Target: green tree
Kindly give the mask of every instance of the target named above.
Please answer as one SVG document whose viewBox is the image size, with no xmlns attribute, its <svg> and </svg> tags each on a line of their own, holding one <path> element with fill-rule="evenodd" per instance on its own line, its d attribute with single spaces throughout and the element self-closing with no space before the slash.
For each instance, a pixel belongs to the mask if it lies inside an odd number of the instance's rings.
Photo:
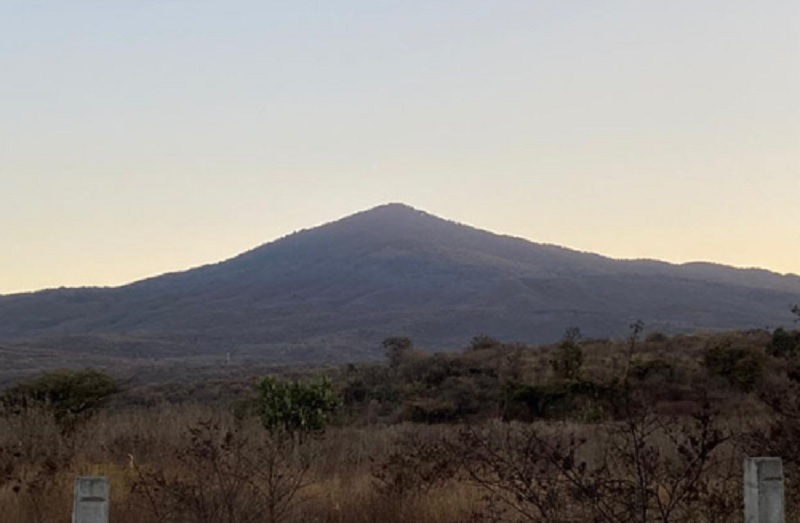
<svg viewBox="0 0 800 523">
<path fill-rule="evenodd" d="M 266 377 L 260 382 L 257 410 L 264 426 L 273 436 L 290 435 L 304 439 L 307 435 L 324 431 L 330 416 L 340 404 L 339 398 L 333 392 L 330 379 L 323 377 L 308 383 L 297 381 L 284 381 L 271 377 Z"/>
<path fill-rule="evenodd" d="M 483 334 L 476 336 L 472 338 L 469 350 L 474 351 L 496 348 L 502 345 L 498 340 L 490 336 Z"/>
<path fill-rule="evenodd" d="M 706 348 L 702 363 L 710 375 L 723 377 L 732 386 L 744 392 L 751 392 L 762 379 L 764 374 L 764 359 L 762 353 L 747 347 L 735 347 L 729 340 Z"/>
<path fill-rule="evenodd" d="M 564 380 L 576 380 L 580 377 L 580 372 L 583 362 L 583 353 L 580 344 L 581 332 L 577 327 L 572 327 L 567 329 L 557 349 L 557 357 L 551 362 L 554 371 L 557 377 Z"/>
<path fill-rule="evenodd" d="M 770 341 L 766 348 L 768 354 L 777 357 L 785 357 L 794 355 L 800 347 L 800 331 L 788 331 L 779 327 L 773 333 Z"/>
<path fill-rule="evenodd" d="M 382 344 L 389 362 L 390 367 L 397 367 L 403 361 L 413 348 L 413 343 L 411 339 L 407 337 L 390 337 L 383 340 Z"/>
<path fill-rule="evenodd" d="M 49 372 L 32 379 L 20 383 L 6 390 L 0 398 L 0 402 L 6 414 L 20 414 L 33 409 L 40 409 L 50 412 L 63 430 L 69 430 L 77 423 L 93 416 L 119 389 L 114 379 L 102 372 L 90 369 L 75 371 L 59 371 Z"/>
</svg>

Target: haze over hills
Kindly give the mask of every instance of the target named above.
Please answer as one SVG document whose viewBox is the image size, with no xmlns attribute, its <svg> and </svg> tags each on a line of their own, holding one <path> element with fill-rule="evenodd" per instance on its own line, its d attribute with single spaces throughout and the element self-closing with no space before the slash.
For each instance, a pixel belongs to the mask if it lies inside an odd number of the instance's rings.
<svg viewBox="0 0 800 523">
<path fill-rule="evenodd" d="M 152 278 L 115 288 L 59 289 L 0 297 L 0 341 L 34 340 L 41 345 L 74 347 L 81 344 L 91 350 L 122 354 L 190 356 L 229 352 L 284 361 L 358 359 L 377 355 L 382 338 L 405 334 L 419 345 L 434 349 L 464 347 L 474 335 L 487 334 L 505 341 L 546 342 L 558 339 L 568 326 L 579 326 L 588 337 L 624 336 L 631 321 L 642 319 L 650 329 L 673 332 L 703 329 L 757 328 L 791 323 L 790 305 L 800 302 L 800 277 L 753 269 L 737 269 L 703 262 L 678 265 L 650 260 L 620 260 L 495 234 L 451 222 L 400 204 L 388 204 L 268 243 L 224 262 Z"/>
</svg>

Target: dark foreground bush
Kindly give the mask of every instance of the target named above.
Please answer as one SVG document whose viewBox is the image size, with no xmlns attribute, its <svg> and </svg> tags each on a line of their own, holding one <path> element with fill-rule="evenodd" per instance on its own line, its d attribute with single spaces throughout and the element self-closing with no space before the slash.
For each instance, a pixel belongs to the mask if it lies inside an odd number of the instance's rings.
<svg viewBox="0 0 800 523">
<path fill-rule="evenodd" d="M 703 365 L 710 375 L 722 377 L 733 387 L 744 392 L 751 392 L 762 379 L 764 374 L 764 358 L 762 353 L 749 347 L 737 347 L 726 341 L 708 347 L 704 353 Z"/>
</svg>

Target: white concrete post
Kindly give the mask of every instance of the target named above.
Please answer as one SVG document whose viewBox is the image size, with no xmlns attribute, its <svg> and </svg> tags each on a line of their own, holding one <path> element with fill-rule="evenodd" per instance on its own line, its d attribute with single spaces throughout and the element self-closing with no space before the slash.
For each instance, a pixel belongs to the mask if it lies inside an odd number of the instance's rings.
<svg viewBox="0 0 800 523">
<path fill-rule="evenodd" d="M 781 458 L 765 457 L 746 458 L 744 465 L 744 489 L 745 523 L 785 523 L 784 508 L 784 478 Z"/>
<path fill-rule="evenodd" d="M 109 480 L 104 477 L 78 477 L 75 482 L 74 491 L 74 507 L 72 519 L 72 523 L 108 523 L 109 517 L 109 495 L 110 489 Z"/>
</svg>

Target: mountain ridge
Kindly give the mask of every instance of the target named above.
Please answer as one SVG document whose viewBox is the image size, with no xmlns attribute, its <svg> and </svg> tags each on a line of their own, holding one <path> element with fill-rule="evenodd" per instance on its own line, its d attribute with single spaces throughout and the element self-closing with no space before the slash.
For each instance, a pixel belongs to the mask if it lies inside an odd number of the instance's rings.
<svg viewBox="0 0 800 523">
<path fill-rule="evenodd" d="M 124 288 L 152 280 L 221 265 L 257 252 L 265 248 L 311 231 L 317 231 L 333 225 L 346 223 L 351 220 L 388 210 L 412 213 L 503 239 L 530 244 L 545 248 L 553 248 L 560 251 L 586 255 L 609 261 L 636 264 L 653 264 L 664 267 L 679 268 L 718 269 L 735 272 L 739 274 L 748 273 L 770 277 L 774 276 L 792 278 L 800 285 L 800 273 L 785 273 L 757 266 L 739 267 L 717 262 L 698 260 L 683 262 L 671 262 L 648 257 L 638 258 L 620 258 L 545 242 L 536 242 L 527 238 L 484 230 L 471 225 L 439 217 L 433 214 L 415 208 L 404 203 L 392 202 L 361 211 L 311 228 L 304 228 L 252 248 L 239 254 L 219 261 L 202 264 L 185 269 L 171 271 L 146 277 L 119 285 L 62 286 L 3 294 L 0 294 L 0 298 L 12 297 L 69 290 L 103 290 Z"/>
<path fill-rule="evenodd" d="M 654 260 L 622 260 L 498 234 L 448 220 L 394 202 L 312 228 L 298 231 L 220 262 L 148 278 L 117 287 L 68 288 L 0 296 L 0 340 L 38 340 L 75 336 L 125 336 L 168 343 L 187 354 L 237 350 L 264 357 L 280 353 L 283 359 L 303 359 L 300 355 L 359 357 L 375 351 L 384 336 L 407 335 L 432 348 L 456 348 L 481 333 L 524 342 L 553 341 L 566 327 L 577 325 L 593 336 L 622 336 L 631 320 L 643 319 L 655 328 L 676 332 L 707 328 L 754 328 L 791 322 L 790 307 L 800 295 L 800 277 L 756 269 L 741 269 L 704 262 L 676 264 Z"/>
</svg>

